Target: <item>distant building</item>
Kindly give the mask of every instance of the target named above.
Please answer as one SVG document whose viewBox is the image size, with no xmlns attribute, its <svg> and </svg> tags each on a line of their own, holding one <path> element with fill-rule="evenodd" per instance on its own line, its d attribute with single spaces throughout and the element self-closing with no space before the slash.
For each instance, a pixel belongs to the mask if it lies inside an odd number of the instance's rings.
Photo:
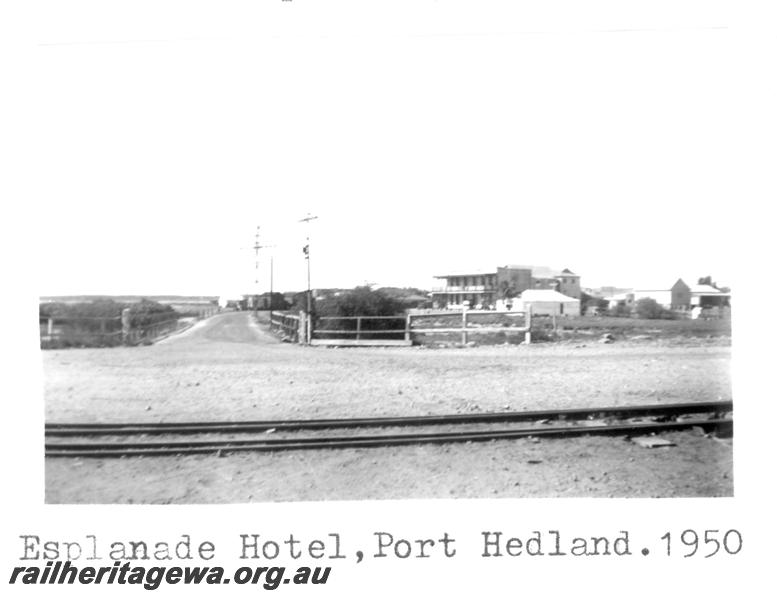
<svg viewBox="0 0 777 600">
<path fill-rule="evenodd" d="M 682 279 L 678 279 L 671 287 L 657 286 L 653 286 L 633 289 L 634 301 L 636 302 L 643 298 L 652 298 L 659 304 L 668 309 L 678 310 L 691 308 L 691 289 Z"/>
<path fill-rule="evenodd" d="M 568 269 L 556 270 L 541 266 L 507 265 L 492 271 L 466 272 L 438 275 L 434 278 L 445 280 L 445 285 L 432 288 L 432 300 L 435 306 L 442 308 L 453 305 L 458 306 L 466 305 L 470 307 L 495 308 L 498 301 L 518 297 L 526 290 L 552 290 L 569 297 L 579 299 L 581 295 L 580 276 Z"/>
<path fill-rule="evenodd" d="M 632 288 L 627 288 L 612 286 L 602 286 L 595 288 L 585 288 L 583 291 L 587 294 L 596 298 L 600 298 L 607 299 L 624 294 L 632 292 Z"/>
<path fill-rule="evenodd" d="M 532 314 L 538 316 L 547 315 L 570 316 L 580 316 L 581 312 L 579 299 L 573 298 L 551 289 L 527 289 L 522 292 L 520 297 L 511 303 L 510 310 L 523 311 L 527 310 L 531 307 Z M 500 300 L 497 304 L 500 309 L 504 303 L 504 309 L 508 308 L 505 301 Z"/>
<path fill-rule="evenodd" d="M 614 309 L 620 306 L 623 307 L 630 308 L 634 304 L 635 296 L 633 292 L 627 291 L 626 292 L 618 293 L 611 296 L 608 296 L 604 299 L 608 302 L 607 309 Z"/>
<path fill-rule="evenodd" d="M 647 285 L 638 288 L 630 289 L 607 286 L 585 290 L 589 294 L 607 301 L 610 309 L 620 306 L 630 307 L 637 301 L 643 298 L 651 298 L 667 309 L 676 310 L 686 310 L 696 307 L 710 308 L 730 306 L 730 292 L 721 290 L 709 285 L 689 285 L 679 278 L 671 287 L 663 284 Z"/>
<path fill-rule="evenodd" d="M 691 298 L 690 303 L 692 307 L 710 308 L 717 307 L 723 307 L 730 306 L 730 293 L 722 291 L 710 285 L 699 284 L 690 286 Z"/>
<path fill-rule="evenodd" d="M 260 294 L 244 294 L 238 305 L 241 310 L 285 310 L 290 306 L 283 294 L 276 292 L 271 293 L 265 292 Z"/>
</svg>

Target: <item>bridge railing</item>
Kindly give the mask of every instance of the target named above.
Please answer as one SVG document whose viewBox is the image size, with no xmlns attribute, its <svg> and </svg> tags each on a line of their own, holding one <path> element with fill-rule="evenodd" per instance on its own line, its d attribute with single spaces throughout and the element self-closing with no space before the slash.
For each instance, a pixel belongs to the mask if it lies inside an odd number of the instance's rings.
<svg viewBox="0 0 777 600">
<path fill-rule="evenodd" d="M 306 343 L 305 334 L 301 333 L 303 325 L 307 320 L 303 312 L 298 313 L 294 313 L 286 311 L 270 311 L 270 328 L 273 333 L 280 336 L 283 341 L 288 341 L 294 343 Z"/>
<path fill-rule="evenodd" d="M 480 343 L 499 343 L 510 340 L 531 343 L 531 308 L 525 311 L 487 311 L 479 310 L 410 312 L 404 315 L 386 316 L 318 316 L 310 322 L 302 312 L 300 318 L 307 322 L 306 329 L 309 333 L 307 343 L 314 345 L 362 346 L 385 345 L 410 345 L 456 341 L 465 344 L 476 340 Z M 305 343 L 304 332 L 298 339 Z"/>
</svg>

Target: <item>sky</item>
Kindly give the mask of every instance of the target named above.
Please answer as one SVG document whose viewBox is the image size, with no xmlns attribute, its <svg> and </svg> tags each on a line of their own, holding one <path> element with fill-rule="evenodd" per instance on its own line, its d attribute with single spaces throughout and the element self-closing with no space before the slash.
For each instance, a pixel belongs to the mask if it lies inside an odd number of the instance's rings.
<svg viewBox="0 0 777 600">
<path fill-rule="evenodd" d="M 736 284 L 731 240 L 741 224 L 730 208 L 737 198 L 730 171 L 731 34 L 720 2 L 656 2 L 648 13 L 626 9 L 618 2 L 570 3 L 400 2 L 366 6 L 356 2 L 235 2 L 218 8 L 207 2 L 153 2 L 154 19 L 146 19 L 151 3 L 50 3 L 36 30 L 35 164 L 39 170 L 33 184 L 35 286 L 41 295 L 98 294 L 241 294 L 269 289 L 271 256 L 274 290 L 304 290 L 307 269 L 302 251 L 309 234 L 312 287 L 348 287 L 365 284 L 431 287 L 437 274 L 516 263 L 568 268 L 581 275 L 583 287 L 671 285 L 680 276 L 690 283 L 707 274 L 722 285 Z M 262 249 L 255 269 L 254 236 L 258 225 Z M 308 225 L 299 222 L 307 213 L 319 217 Z"/>
</svg>

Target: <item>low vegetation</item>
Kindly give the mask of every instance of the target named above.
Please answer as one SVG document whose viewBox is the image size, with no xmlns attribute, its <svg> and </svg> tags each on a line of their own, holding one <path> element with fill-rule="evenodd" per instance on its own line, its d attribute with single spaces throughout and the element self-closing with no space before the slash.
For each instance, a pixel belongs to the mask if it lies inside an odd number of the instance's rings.
<svg viewBox="0 0 777 600">
<path fill-rule="evenodd" d="M 559 317 L 555 322 L 549 317 L 533 317 L 532 337 L 534 341 L 581 340 L 596 338 L 609 332 L 616 339 L 663 339 L 725 337 L 731 336 L 731 319 L 689 319 L 669 318 L 671 319 L 604 316 Z"/>
<path fill-rule="evenodd" d="M 637 300 L 634 311 L 637 317 L 641 319 L 659 319 L 670 320 L 675 318 L 675 313 L 659 304 L 655 299 L 647 297 Z"/>
<path fill-rule="evenodd" d="M 635 306 L 617 306 L 609 310 L 602 316 L 566 316 L 552 317 L 534 316 L 532 320 L 532 342 L 551 342 L 567 340 L 591 340 L 609 333 L 610 341 L 633 339 L 668 339 L 726 337 L 731 335 L 731 318 L 703 320 L 683 318 L 649 298 L 638 300 Z M 388 295 L 385 291 L 359 287 L 317 301 L 315 305 L 316 330 L 330 330 L 336 333 L 320 333 L 315 336 L 321 339 L 355 338 L 357 329 L 356 317 L 363 317 L 358 327 L 360 339 L 402 339 L 403 332 L 388 333 L 384 330 L 403 330 L 406 307 L 397 297 Z M 476 330 L 467 333 L 467 343 L 479 345 L 519 344 L 524 342 L 525 335 L 519 328 L 525 324 L 524 314 L 486 313 L 468 313 L 467 326 Z M 448 314 L 425 314 L 421 311 L 413 320 L 413 329 L 445 329 L 460 328 L 462 320 L 461 313 L 452 311 Z M 415 344 L 434 346 L 458 346 L 464 341 L 461 332 L 435 333 L 413 333 L 412 338 Z M 498 327 L 499 331 L 476 331 L 487 327 Z M 598 302 L 590 296 L 589 303 Z"/>
<path fill-rule="evenodd" d="M 369 333 L 379 330 L 384 332 L 391 329 L 400 329 L 404 327 L 404 308 L 401 301 L 379 290 L 373 290 L 365 285 L 326 299 L 317 301 L 315 306 L 316 328 L 327 330 L 343 330 L 353 337 L 358 329 L 364 332 L 363 338 L 399 339 L 403 338 L 403 333 Z M 321 334 L 321 339 L 343 337 L 339 334 Z M 366 317 L 359 322 L 351 317 Z"/>
<path fill-rule="evenodd" d="M 42 348 L 93 347 L 107 347 L 120 345 L 122 341 L 122 327 L 121 316 L 124 309 L 130 309 L 130 328 L 141 330 L 177 320 L 180 315 L 172 307 L 153 301 L 144 299 L 134 303 L 117 302 L 108 298 L 85 302 L 70 303 L 58 302 L 50 302 L 39 304 L 39 317 Z M 52 330 L 49 335 L 49 320 L 52 320 Z"/>
</svg>

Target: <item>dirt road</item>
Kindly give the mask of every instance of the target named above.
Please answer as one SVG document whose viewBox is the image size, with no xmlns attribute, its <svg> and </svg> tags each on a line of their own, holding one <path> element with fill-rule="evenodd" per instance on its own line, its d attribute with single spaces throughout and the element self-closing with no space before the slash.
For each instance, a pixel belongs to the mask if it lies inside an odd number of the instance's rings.
<svg viewBox="0 0 777 600">
<path fill-rule="evenodd" d="M 252 322 L 249 313 L 227 313 L 202 322 L 184 333 L 147 347 L 42 351 L 47 422 L 244 420 L 431 414 L 708 400 L 731 397 L 730 348 L 708 339 L 677 346 L 658 341 L 610 344 L 547 344 L 461 348 L 323 348 L 281 343 Z M 676 447 L 653 452 L 630 447 L 622 440 L 597 439 L 561 440 L 535 445 L 521 442 L 414 448 L 187 458 L 101 460 L 51 459 L 46 461 L 47 502 L 226 502 L 342 498 L 584 496 L 600 495 L 649 496 L 732 495 L 732 446 L 677 432 Z M 147 485 L 128 484 L 142 479 Z"/>
<path fill-rule="evenodd" d="M 212 353 L 211 342 L 221 343 L 268 344 L 277 345 L 279 341 L 257 325 L 249 312 L 231 312 L 218 315 L 196 324 L 191 328 L 181 333 L 169 337 L 155 344 L 162 347 L 177 346 L 182 346 L 186 348 L 198 348 L 206 353 Z"/>
</svg>

